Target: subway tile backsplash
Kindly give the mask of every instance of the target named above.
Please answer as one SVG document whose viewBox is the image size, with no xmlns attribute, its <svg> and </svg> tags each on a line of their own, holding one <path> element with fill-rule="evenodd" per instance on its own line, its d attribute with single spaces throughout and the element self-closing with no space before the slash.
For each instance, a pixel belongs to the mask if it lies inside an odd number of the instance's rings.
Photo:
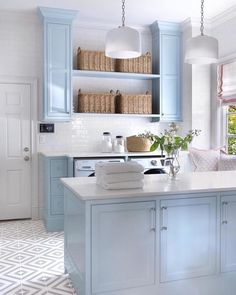
<svg viewBox="0 0 236 295">
<path fill-rule="evenodd" d="M 158 134 L 168 127 L 168 124 L 158 123 L 152 123 L 149 118 L 126 117 L 109 115 L 109 116 L 104 115 L 98 116 L 74 115 L 72 122 L 60 123 L 55 123 L 55 133 L 51 134 L 38 134 L 44 137 L 44 143 L 38 142 L 38 151 L 58 151 L 87 152 L 100 151 L 100 145 L 102 137 L 102 133 L 105 131 L 111 132 L 113 139 L 117 135 L 122 135 L 125 137 L 138 134 L 143 132 L 146 130 Z"/>
</svg>

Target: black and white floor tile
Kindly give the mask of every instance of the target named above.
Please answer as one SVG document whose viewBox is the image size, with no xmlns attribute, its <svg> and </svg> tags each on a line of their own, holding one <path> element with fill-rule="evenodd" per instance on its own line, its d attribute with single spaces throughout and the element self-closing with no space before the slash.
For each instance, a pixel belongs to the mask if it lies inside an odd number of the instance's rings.
<svg viewBox="0 0 236 295">
<path fill-rule="evenodd" d="M 44 295 L 50 294 L 55 295 L 59 295 L 76 294 L 68 275 L 64 274 L 63 232 L 47 233 L 41 220 L 39 221 L 24 220 L 22 221 L 12 221 L 0 222 L 0 295 L 31 295 L 35 294 Z"/>
</svg>

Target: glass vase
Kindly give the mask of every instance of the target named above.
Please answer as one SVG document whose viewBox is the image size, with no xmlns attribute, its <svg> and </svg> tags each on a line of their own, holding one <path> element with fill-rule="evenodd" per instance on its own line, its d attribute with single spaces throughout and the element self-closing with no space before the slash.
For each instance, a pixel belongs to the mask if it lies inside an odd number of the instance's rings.
<svg viewBox="0 0 236 295">
<path fill-rule="evenodd" d="M 169 172 L 168 173 L 169 177 L 171 180 L 175 180 L 178 173 L 180 169 L 180 164 L 178 159 L 179 157 L 179 152 L 177 149 L 170 154 L 168 156 L 166 159 L 166 166 L 170 167 L 169 168 Z"/>
</svg>

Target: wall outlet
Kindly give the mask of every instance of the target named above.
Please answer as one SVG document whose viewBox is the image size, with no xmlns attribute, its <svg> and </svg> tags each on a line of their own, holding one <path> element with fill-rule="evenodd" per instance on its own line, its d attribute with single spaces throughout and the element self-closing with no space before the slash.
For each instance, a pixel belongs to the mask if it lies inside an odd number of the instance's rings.
<svg viewBox="0 0 236 295">
<path fill-rule="evenodd" d="M 41 134 L 39 136 L 39 144 L 45 144 L 46 142 L 46 136 Z"/>
</svg>

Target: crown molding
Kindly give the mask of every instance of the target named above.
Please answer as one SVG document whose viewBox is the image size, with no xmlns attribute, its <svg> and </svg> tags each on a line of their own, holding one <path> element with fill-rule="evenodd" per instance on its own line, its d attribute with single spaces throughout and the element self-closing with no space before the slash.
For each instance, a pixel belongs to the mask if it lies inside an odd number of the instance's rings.
<svg viewBox="0 0 236 295">
<path fill-rule="evenodd" d="M 236 18 L 236 5 L 233 6 L 226 10 L 216 16 L 212 18 L 211 19 L 212 27 L 216 27 L 226 22 L 232 20 L 230 19 Z"/>
<path fill-rule="evenodd" d="M 230 8 L 226 10 L 221 13 L 210 19 L 204 19 L 204 24 L 207 29 L 212 29 L 222 24 L 235 18 L 236 18 L 236 5 L 235 5 Z M 198 18 L 189 18 L 185 20 L 181 23 L 181 24 L 182 31 L 184 31 L 190 27 L 200 27 L 200 19 Z"/>
<path fill-rule="evenodd" d="M 73 23 L 74 27 L 83 28 L 85 29 L 98 30 L 108 31 L 118 27 L 117 23 L 103 23 L 99 22 L 83 21 L 82 19 L 82 21 L 78 18 L 76 18 Z M 127 25 L 137 30 L 142 34 L 151 34 L 149 27 L 150 26 L 145 26 Z"/>
<path fill-rule="evenodd" d="M 199 28 L 200 30 L 200 19 L 198 18 L 188 18 L 181 23 L 181 27 L 182 31 L 184 31 L 190 28 Z M 209 30 L 213 27 L 212 26 L 211 20 L 207 19 L 204 19 L 204 27 Z"/>
</svg>

